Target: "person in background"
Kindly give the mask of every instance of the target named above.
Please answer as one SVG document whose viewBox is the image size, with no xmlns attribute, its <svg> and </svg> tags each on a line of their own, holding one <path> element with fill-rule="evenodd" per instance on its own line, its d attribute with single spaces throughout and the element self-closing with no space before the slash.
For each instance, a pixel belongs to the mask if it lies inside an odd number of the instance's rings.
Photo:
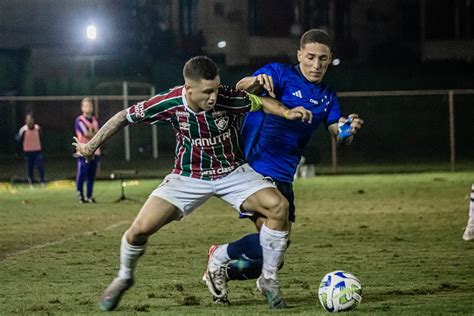
<svg viewBox="0 0 474 316">
<path fill-rule="evenodd" d="M 27 170 L 27 177 L 30 188 L 33 188 L 34 178 L 34 169 L 35 165 L 38 170 L 40 178 L 40 183 L 43 188 L 45 184 L 45 172 L 43 162 L 42 148 L 41 141 L 41 129 L 39 125 L 35 123 L 33 115 L 31 113 L 26 115 L 25 120 L 25 125 L 20 128 L 19 132 L 16 137 L 22 144 L 25 159 Z"/>
<path fill-rule="evenodd" d="M 77 174 L 76 178 L 77 200 L 78 204 L 87 203 L 95 203 L 95 200 L 93 196 L 93 188 L 97 170 L 100 159 L 100 148 L 95 153 L 94 159 L 88 162 L 83 158 L 85 157 L 76 156 L 77 162 Z M 93 114 L 93 106 L 91 98 L 84 98 L 81 102 L 81 108 L 82 114 L 75 119 L 75 132 L 76 136 L 81 143 L 87 143 L 92 139 L 99 129 L 98 119 Z M 86 196 L 84 196 L 83 188 L 84 186 L 84 182 L 87 182 Z"/>
</svg>

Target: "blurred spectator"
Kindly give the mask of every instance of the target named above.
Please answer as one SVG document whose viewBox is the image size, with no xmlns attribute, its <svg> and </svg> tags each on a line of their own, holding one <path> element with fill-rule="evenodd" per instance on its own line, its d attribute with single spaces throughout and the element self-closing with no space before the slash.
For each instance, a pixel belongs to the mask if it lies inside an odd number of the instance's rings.
<svg viewBox="0 0 474 316">
<path fill-rule="evenodd" d="M 77 200 L 78 203 L 95 203 L 95 200 L 93 196 L 93 188 L 98 165 L 100 161 L 100 148 L 95 153 L 95 157 L 91 161 L 87 162 L 85 158 L 76 155 L 77 163 L 77 174 L 76 178 Z M 78 139 L 82 143 L 86 143 L 93 138 L 99 129 L 98 119 L 93 114 L 93 106 L 91 98 L 84 98 L 81 102 L 81 108 L 82 114 L 75 119 L 75 133 Z M 87 186 L 86 196 L 84 197 L 83 187 L 86 180 Z"/>
<path fill-rule="evenodd" d="M 36 166 L 39 173 L 41 186 L 44 186 L 45 182 L 45 175 L 43 161 L 41 141 L 41 130 L 39 125 L 35 123 L 34 118 L 32 114 L 27 114 L 25 118 L 25 125 L 21 127 L 16 137 L 17 141 L 21 142 L 22 144 L 25 159 L 27 170 L 27 177 L 30 188 L 33 188 L 34 178 L 34 167 Z"/>
</svg>

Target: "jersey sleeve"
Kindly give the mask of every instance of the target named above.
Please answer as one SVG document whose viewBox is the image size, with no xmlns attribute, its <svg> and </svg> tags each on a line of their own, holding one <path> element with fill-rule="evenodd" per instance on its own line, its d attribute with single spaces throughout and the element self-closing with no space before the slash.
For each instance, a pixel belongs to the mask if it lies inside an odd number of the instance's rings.
<svg viewBox="0 0 474 316">
<path fill-rule="evenodd" d="M 223 108 L 232 113 L 236 115 L 242 115 L 250 111 L 257 106 L 255 103 L 255 99 L 251 97 L 251 95 L 244 91 L 240 90 L 227 86 L 220 86 L 219 88 L 217 101 L 216 106 Z"/>
<path fill-rule="evenodd" d="M 331 102 L 329 110 L 328 108 L 328 113 L 324 121 L 324 123 L 327 129 L 330 125 L 331 125 L 338 122 L 341 116 L 342 117 L 340 104 L 335 91 L 331 89 Z"/>
<path fill-rule="evenodd" d="M 284 69 L 284 65 L 280 63 L 271 63 L 262 67 L 253 73 L 254 77 L 261 74 L 265 74 L 272 77 L 274 88 L 277 95 L 279 93 L 277 92 L 282 90 L 282 74 Z"/>
<path fill-rule="evenodd" d="M 18 142 L 23 142 L 24 134 L 27 127 L 25 126 L 27 125 L 25 125 L 21 127 L 19 131 L 15 137 L 15 140 Z"/>
<path fill-rule="evenodd" d="M 83 122 L 77 117 L 75 121 L 75 133 L 77 137 L 83 136 L 86 129 L 87 129 Z"/>
<path fill-rule="evenodd" d="M 168 91 L 162 94 L 159 94 L 145 101 L 139 102 L 126 109 L 127 113 L 127 120 L 131 123 L 135 123 L 144 122 L 152 124 L 161 121 L 169 121 L 174 113 L 174 108 L 181 103 L 181 95 L 182 89 L 173 89 L 175 90 Z"/>
</svg>

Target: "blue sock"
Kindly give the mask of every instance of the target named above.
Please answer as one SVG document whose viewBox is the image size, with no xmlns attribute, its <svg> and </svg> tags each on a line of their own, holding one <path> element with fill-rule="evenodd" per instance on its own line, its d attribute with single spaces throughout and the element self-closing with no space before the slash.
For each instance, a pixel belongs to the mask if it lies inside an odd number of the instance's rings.
<svg viewBox="0 0 474 316">
<path fill-rule="evenodd" d="M 259 233 L 253 233 L 245 236 L 238 240 L 228 244 L 227 252 L 232 261 L 228 264 L 227 273 L 229 280 L 240 280 L 255 279 L 260 276 L 262 268 L 263 257 L 259 239 Z"/>
</svg>

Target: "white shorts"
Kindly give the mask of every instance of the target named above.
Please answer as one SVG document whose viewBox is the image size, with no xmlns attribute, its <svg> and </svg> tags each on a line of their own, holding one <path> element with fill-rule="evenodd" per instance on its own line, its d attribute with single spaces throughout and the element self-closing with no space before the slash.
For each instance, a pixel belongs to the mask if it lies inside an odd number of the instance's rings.
<svg viewBox="0 0 474 316">
<path fill-rule="evenodd" d="M 266 188 L 277 188 L 274 184 L 252 169 L 249 164 L 244 164 L 236 169 L 225 177 L 215 180 L 204 180 L 172 174 L 167 175 L 162 182 L 150 195 L 164 199 L 181 210 L 183 217 L 188 215 L 212 196 L 218 197 L 222 199 L 239 211 L 241 206 L 246 199 L 259 190 Z"/>
</svg>

